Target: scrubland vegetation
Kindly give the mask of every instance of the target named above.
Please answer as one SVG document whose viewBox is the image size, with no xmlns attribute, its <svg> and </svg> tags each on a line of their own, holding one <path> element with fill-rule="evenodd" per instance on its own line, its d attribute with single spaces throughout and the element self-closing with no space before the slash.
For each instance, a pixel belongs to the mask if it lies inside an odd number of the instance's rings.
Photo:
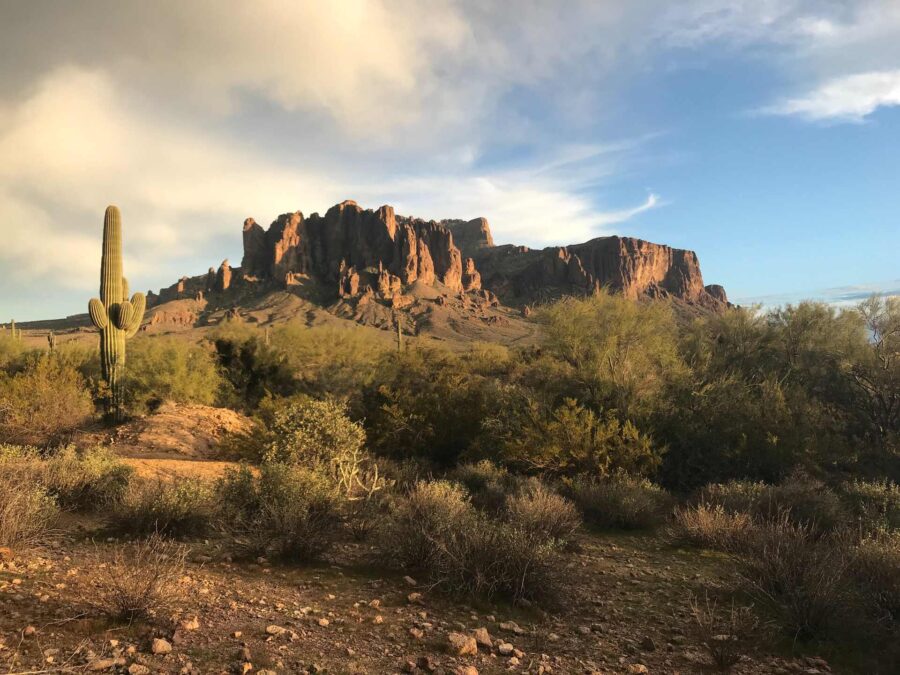
<svg viewBox="0 0 900 675">
<path fill-rule="evenodd" d="M 401 352 L 377 348 L 355 331 L 287 326 L 273 328 L 269 340 L 251 325 L 226 323 L 198 345 L 172 338 L 135 338 L 130 344 L 123 396 L 131 415 L 144 414 L 167 400 L 231 406 L 253 416 L 253 432 L 230 439 L 223 451 L 244 464 L 213 483 L 137 479 L 108 449 L 67 447 L 75 432 L 97 422 L 96 406 L 104 395 L 96 355 L 82 347 L 61 345 L 52 355 L 26 351 L 10 337 L 0 337 L 0 443 L 0 515 L 0 548 L 33 545 L 52 537 L 61 512 L 100 512 L 111 534 L 152 538 L 121 555 L 123 570 L 138 556 L 154 561 L 154 585 L 136 600 L 127 588 L 107 588 L 110 615 L 152 615 L 153 598 L 185 556 L 172 540 L 219 537 L 234 558 L 274 558 L 299 564 L 327 558 L 335 543 L 346 537 L 371 542 L 379 565 L 422 578 L 441 592 L 473 598 L 552 603 L 565 593 L 559 566 L 584 531 L 631 530 L 654 532 L 666 545 L 709 549 L 727 558 L 739 577 L 730 605 L 694 599 L 693 628 L 719 668 L 736 664 L 751 635 L 770 634 L 789 641 L 821 641 L 867 655 L 885 669 L 899 663 L 900 617 L 900 300 L 875 298 L 846 311 L 810 302 L 768 313 L 739 309 L 690 321 L 679 320 L 665 302 L 637 303 L 604 294 L 554 303 L 537 312 L 544 343 L 519 349 L 477 344 L 456 350 L 412 342 Z"/>
</svg>

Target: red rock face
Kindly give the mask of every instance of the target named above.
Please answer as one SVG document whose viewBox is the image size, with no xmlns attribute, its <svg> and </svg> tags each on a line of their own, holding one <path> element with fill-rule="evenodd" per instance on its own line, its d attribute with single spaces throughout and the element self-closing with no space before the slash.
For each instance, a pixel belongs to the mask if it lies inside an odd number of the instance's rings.
<svg viewBox="0 0 900 675">
<path fill-rule="evenodd" d="M 695 253 L 628 237 L 602 237 L 580 244 L 536 250 L 511 246 L 495 246 L 486 219 L 430 221 L 396 216 L 391 206 L 366 211 L 349 199 L 332 207 L 322 216 L 316 213 L 305 219 L 300 212 L 281 215 L 265 232 L 252 218 L 244 221 L 244 256 L 241 274 L 287 283 L 306 275 L 336 286 L 341 297 L 353 297 L 370 291 L 388 300 L 412 282 L 443 285 L 453 292 L 489 289 L 508 304 L 527 304 L 554 294 L 589 293 L 605 288 L 631 298 L 650 297 L 670 297 L 717 310 L 728 304 L 723 287 L 704 285 Z"/>
<path fill-rule="evenodd" d="M 397 219 L 391 206 L 383 206 L 376 211 L 361 209 L 354 201 L 345 201 L 331 208 L 322 216 L 315 214 L 305 219 L 300 212 L 280 216 L 265 233 L 251 218 L 244 222 L 244 245 L 243 274 L 280 280 L 292 275 L 307 274 L 323 280 L 337 282 L 340 294 L 353 296 L 366 290 L 365 276 L 374 274 L 372 287 L 389 296 L 401 285 L 419 281 L 430 285 L 438 281 L 454 291 L 464 290 L 462 257 L 448 228 L 438 223 L 411 219 Z M 469 288 L 480 288 L 480 278 L 472 263 L 465 282 Z"/>
</svg>

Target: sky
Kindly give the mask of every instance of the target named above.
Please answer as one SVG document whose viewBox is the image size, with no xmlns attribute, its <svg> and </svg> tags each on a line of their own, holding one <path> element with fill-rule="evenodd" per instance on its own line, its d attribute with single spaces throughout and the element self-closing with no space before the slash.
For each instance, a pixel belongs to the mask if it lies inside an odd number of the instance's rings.
<svg viewBox="0 0 900 675">
<path fill-rule="evenodd" d="M 156 289 L 228 259 L 239 265 L 243 218 L 267 224 L 286 211 L 319 212 L 344 199 L 429 219 L 487 217 L 496 242 L 542 247 L 620 233 L 697 251 L 706 283 L 721 283 L 736 302 L 773 305 L 811 297 L 845 304 L 872 292 L 900 292 L 900 3 L 896 0 L 578 0 L 331 0 L 51 1 L 0 0 L 0 321 L 48 318 L 84 312 L 98 284 L 103 211 L 110 202 L 122 208 L 127 272 L 133 289 Z"/>
</svg>

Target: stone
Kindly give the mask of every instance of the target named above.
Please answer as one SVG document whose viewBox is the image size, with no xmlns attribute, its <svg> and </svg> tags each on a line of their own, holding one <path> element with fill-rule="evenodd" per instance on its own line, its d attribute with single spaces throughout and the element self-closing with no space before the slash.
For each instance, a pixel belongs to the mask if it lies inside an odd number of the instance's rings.
<svg viewBox="0 0 900 675">
<path fill-rule="evenodd" d="M 422 593 L 416 592 L 408 594 L 407 599 L 408 603 L 413 604 L 422 604 L 423 597 Z"/>
<path fill-rule="evenodd" d="M 147 666 L 137 663 L 133 663 L 127 668 L 128 675 L 149 675 L 150 670 Z"/>
<path fill-rule="evenodd" d="M 266 627 L 266 633 L 273 636 L 279 636 L 283 635 L 287 633 L 287 629 L 277 625 L 273 624 Z"/>
<path fill-rule="evenodd" d="M 510 656 L 514 653 L 514 648 L 512 644 L 505 642 L 501 642 L 498 646 L 497 650 L 500 655 L 506 656 Z"/>
<path fill-rule="evenodd" d="M 323 617 L 318 619 L 317 624 L 321 627 L 325 627 L 329 626 L 330 622 L 328 618 Z"/>
<path fill-rule="evenodd" d="M 164 655 L 172 652 L 172 645 L 166 640 L 162 638 L 154 638 L 152 642 L 151 650 L 154 655 Z"/>
<path fill-rule="evenodd" d="M 479 671 L 474 666 L 468 665 L 463 666 L 458 666 L 454 671 L 454 675 L 479 675 Z"/>
<path fill-rule="evenodd" d="M 200 627 L 199 619 L 195 616 L 181 621 L 179 625 L 180 629 L 186 631 L 197 631 Z"/>
<path fill-rule="evenodd" d="M 118 665 L 117 659 L 113 658 L 106 658 L 104 659 L 100 659 L 93 661 L 88 664 L 87 669 L 92 672 L 100 672 L 113 669 Z"/>
<path fill-rule="evenodd" d="M 658 648 L 655 642 L 650 636 L 645 636 L 640 643 L 641 648 L 647 651 L 654 651 Z"/>
<path fill-rule="evenodd" d="M 649 673 L 649 669 L 643 664 L 638 663 L 636 664 L 629 664 L 627 669 L 629 674 L 636 675 L 640 675 Z"/>
<path fill-rule="evenodd" d="M 499 625 L 500 629 L 507 632 L 511 632 L 518 635 L 524 634 L 525 631 L 516 623 L 512 621 L 507 622 L 501 622 Z"/>
<path fill-rule="evenodd" d="M 492 649 L 493 645 L 492 640 L 488 631 L 485 627 L 480 627 L 475 629 L 472 634 L 478 646 L 483 647 L 488 650 Z"/>
<path fill-rule="evenodd" d="M 409 576 L 404 576 L 403 578 L 405 582 L 409 585 L 413 587 L 417 585 L 417 581 L 413 578 Z"/>
<path fill-rule="evenodd" d="M 409 628 L 409 633 L 414 639 L 419 640 L 423 639 L 424 635 L 424 631 L 415 627 Z"/>
<path fill-rule="evenodd" d="M 37 631 L 34 626 L 28 625 L 23 631 L 23 637 L 31 637 L 35 635 Z M 17 580 L 13 580 L 14 585 Z"/>
<path fill-rule="evenodd" d="M 464 634 L 456 632 L 452 632 L 448 634 L 448 640 L 449 650 L 457 656 L 475 655 L 478 651 L 478 644 L 474 637 L 468 636 Z"/>
</svg>

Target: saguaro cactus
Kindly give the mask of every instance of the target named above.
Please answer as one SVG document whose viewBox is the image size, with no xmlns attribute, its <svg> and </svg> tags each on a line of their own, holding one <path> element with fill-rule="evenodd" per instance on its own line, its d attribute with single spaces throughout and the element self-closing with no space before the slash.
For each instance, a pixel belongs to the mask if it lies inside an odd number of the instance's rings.
<svg viewBox="0 0 900 675">
<path fill-rule="evenodd" d="M 54 354 L 56 347 L 56 338 L 55 334 L 52 330 L 47 334 L 47 339 L 50 352 Z"/>
<path fill-rule="evenodd" d="M 19 330 L 17 331 L 15 320 L 11 320 L 10 323 L 11 338 L 16 339 L 21 338 L 21 331 Z"/>
<path fill-rule="evenodd" d="M 146 307 L 146 299 L 143 293 L 136 293 L 128 301 L 128 281 L 123 277 L 121 216 L 117 206 L 108 206 L 105 212 L 101 269 L 100 298 L 90 299 L 89 312 L 93 323 L 100 331 L 100 355 L 103 376 L 109 386 L 110 394 L 107 406 L 107 415 L 118 422 L 122 416 L 122 383 L 121 378 L 126 356 L 125 340 L 134 336 L 140 327 Z"/>
</svg>

